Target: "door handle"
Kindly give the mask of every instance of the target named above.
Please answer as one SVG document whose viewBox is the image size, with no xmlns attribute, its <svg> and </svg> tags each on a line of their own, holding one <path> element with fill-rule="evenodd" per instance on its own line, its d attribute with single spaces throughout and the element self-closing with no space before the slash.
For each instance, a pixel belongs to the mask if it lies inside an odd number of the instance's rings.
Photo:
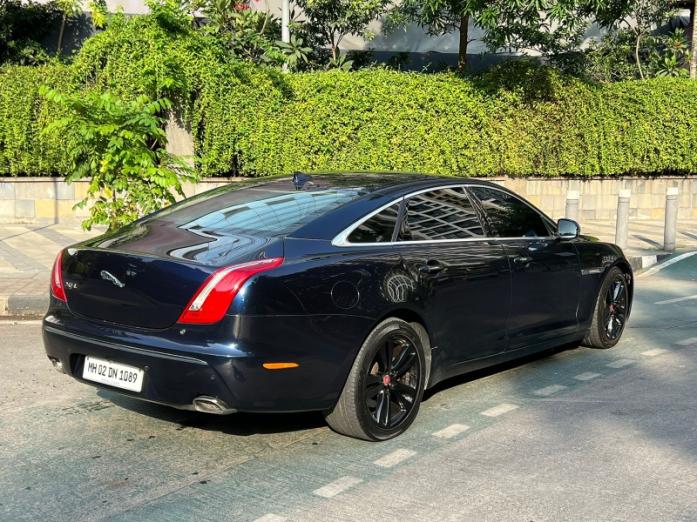
<svg viewBox="0 0 697 522">
<path fill-rule="evenodd" d="M 519 265 L 527 264 L 533 261 L 533 258 L 528 256 L 514 256 L 513 259 L 514 264 Z"/>
<path fill-rule="evenodd" d="M 420 273 L 425 274 L 435 274 L 441 271 L 445 268 L 440 262 L 433 260 L 429 260 L 426 264 L 420 265 L 418 269 Z"/>
</svg>

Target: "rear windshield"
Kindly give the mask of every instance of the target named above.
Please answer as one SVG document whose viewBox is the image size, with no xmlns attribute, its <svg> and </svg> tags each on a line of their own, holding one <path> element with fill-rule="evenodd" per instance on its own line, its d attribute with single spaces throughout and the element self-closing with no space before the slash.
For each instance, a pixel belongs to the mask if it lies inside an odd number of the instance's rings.
<svg viewBox="0 0 697 522">
<path fill-rule="evenodd" d="M 167 221 L 175 221 L 179 227 L 193 232 L 200 231 L 211 235 L 244 234 L 266 236 L 274 236 L 287 234 L 318 217 L 365 194 L 365 189 L 348 187 L 290 191 L 270 184 L 265 186 L 260 186 L 228 191 L 210 198 L 204 198 L 195 204 L 172 209 L 167 217 Z"/>
</svg>

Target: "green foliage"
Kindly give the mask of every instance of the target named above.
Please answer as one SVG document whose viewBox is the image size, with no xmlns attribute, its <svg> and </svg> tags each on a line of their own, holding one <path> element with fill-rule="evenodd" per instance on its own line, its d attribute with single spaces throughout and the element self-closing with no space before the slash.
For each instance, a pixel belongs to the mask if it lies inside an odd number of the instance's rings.
<svg viewBox="0 0 697 522">
<path fill-rule="evenodd" d="M 102 29 L 106 26 L 108 18 L 108 10 L 106 0 L 88 0 L 88 4 L 87 4 L 91 14 L 92 23 L 96 29 Z"/>
<path fill-rule="evenodd" d="M 68 67 L 60 64 L 27 67 L 23 66 L 6 66 L 0 68 L 0 173 L 12 175 L 53 175 L 66 172 L 68 164 L 64 148 L 60 140 L 41 138 L 41 131 L 51 121 L 62 116 L 60 111 L 50 109 L 39 94 L 38 87 L 43 84 L 67 90 L 74 88 Z"/>
<path fill-rule="evenodd" d="M 283 57 L 283 60 L 291 70 L 297 70 L 300 64 L 303 63 L 307 64 L 309 61 L 309 57 L 312 52 L 311 48 L 304 45 L 303 39 L 293 34 L 291 34 L 289 42 L 278 41 L 276 43 Z"/>
<path fill-rule="evenodd" d="M 252 103 L 241 106 L 241 99 L 232 88 L 218 93 L 215 106 L 205 107 L 205 117 L 208 140 L 199 142 L 198 151 L 205 160 L 202 173 L 207 175 L 223 172 L 253 176 L 289 173 L 295 170 L 379 170 L 420 171 L 448 175 L 576 175 L 580 176 L 693 172 L 697 167 L 697 133 L 697 109 L 684 102 L 697 94 L 697 84 L 678 79 L 659 79 L 642 82 L 622 82 L 605 86 L 588 85 L 546 69 L 536 71 L 521 63 L 519 81 L 492 89 L 497 75 L 472 82 L 451 74 L 424 75 L 376 69 L 349 73 L 340 71 L 289 75 L 284 86 L 263 87 L 265 94 Z"/>
<path fill-rule="evenodd" d="M 389 13 L 387 27 L 392 30 L 413 22 L 425 27 L 430 34 L 444 34 L 456 31 L 460 32 L 459 67 L 464 68 L 466 57 L 466 47 L 472 41 L 468 33 L 469 22 L 474 22 L 483 35 L 482 40 L 493 51 L 505 50 L 525 53 L 533 49 L 547 55 L 555 55 L 578 51 L 585 32 L 592 22 L 596 21 L 605 26 L 614 24 L 628 9 L 627 5 L 650 0 L 537 0 L 531 1 L 509 0 L 403 0 Z"/>
<path fill-rule="evenodd" d="M 83 227 L 88 230 L 95 224 L 107 224 L 110 230 L 123 226 L 148 213 L 175 202 L 175 194 L 183 196 L 181 182 L 194 179 L 186 165 L 166 151 L 166 138 L 162 114 L 171 109 L 171 104 L 167 99 L 151 100 L 142 95 L 131 101 L 124 101 L 109 92 L 68 95 L 49 89 L 41 89 L 41 94 L 67 112 L 65 116 L 52 122 L 45 129 L 44 134 L 58 138 L 63 142 L 70 164 L 66 182 L 90 179 L 86 198 L 76 206 L 83 207 L 90 203 L 90 217 L 83 222 Z"/>
<path fill-rule="evenodd" d="M 204 176 L 228 175 L 259 176 L 287 174 L 296 170 L 405 170 L 447 174 L 523 176 L 653 174 L 697 171 L 697 105 L 686 103 L 697 95 L 697 83 L 681 78 L 657 78 L 645 81 L 623 81 L 611 84 L 588 84 L 524 59 L 496 67 L 480 78 L 463 78 L 457 75 L 404 73 L 378 68 L 349 72 L 341 70 L 284 74 L 277 69 L 231 58 L 217 38 L 194 29 L 186 12 L 173 4 L 144 17 L 113 16 L 107 30 L 89 39 L 72 64 L 34 67 L 7 67 L 0 69 L 0 172 L 15 175 L 71 174 L 73 163 L 63 137 L 40 134 L 51 121 L 65 117 L 68 108 L 46 102 L 37 91 L 43 83 L 62 93 L 84 96 L 108 92 L 127 104 L 144 95 L 149 99 L 170 98 L 194 134 L 197 172 Z"/>
<path fill-rule="evenodd" d="M 32 1 L 10 0 L 0 0 L 0 64 L 11 63 L 25 65 L 34 65 L 47 62 L 49 57 L 40 42 L 49 34 L 51 28 L 61 16 L 55 2 L 51 2 L 44 4 Z"/>
<path fill-rule="evenodd" d="M 653 49 L 648 58 L 648 69 L 650 74 L 654 76 L 665 77 L 687 77 L 690 53 L 690 50 L 684 29 L 676 29 L 670 34 L 651 37 L 653 46 Z"/>
<path fill-rule="evenodd" d="M 611 44 L 613 33 L 623 33 L 622 38 L 626 39 L 631 35 L 633 51 L 632 55 L 635 63 L 637 76 L 642 79 L 651 76 L 651 72 L 646 66 L 646 54 L 650 56 L 661 47 L 661 42 L 656 40 L 652 35 L 659 27 L 670 19 L 676 12 L 676 2 L 664 0 L 623 0 L 610 3 L 611 8 L 601 12 L 598 17 L 601 24 L 611 29 L 610 38 L 606 41 Z M 675 69 L 677 64 L 672 62 L 678 57 L 665 54 L 668 61 L 663 63 L 662 69 Z M 614 50 L 610 49 L 610 54 L 614 53 Z"/>
<path fill-rule="evenodd" d="M 304 16 L 303 31 L 309 37 L 308 41 L 312 42 L 316 47 L 327 46 L 331 51 L 331 58 L 336 61 L 339 57 L 339 47 L 344 37 L 351 34 L 361 36 L 366 39 L 370 39 L 374 36 L 368 29 L 368 25 L 386 11 L 391 2 L 390 0 L 297 0 L 296 3 L 302 8 Z"/>
<path fill-rule="evenodd" d="M 269 13 L 251 10 L 246 2 L 237 0 L 202 0 L 198 5 L 208 22 L 200 29 L 205 33 L 215 36 L 238 57 L 258 63 L 273 61 L 279 57 L 279 50 L 276 43 L 280 38 L 281 31 L 279 19 Z"/>
<path fill-rule="evenodd" d="M 638 50 L 636 35 L 628 30 L 613 30 L 600 41 L 592 44 L 586 54 L 587 64 L 586 75 L 595 81 L 608 82 L 633 79 L 640 79 L 642 74 L 645 77 L 684 77 L 688 75 L 688 64 L 690 50 L 684 30 L 677 29 L 670 34 L 646 35 L 640 40 Z M 640 70 L 637 64 L 637 55 L 642 66 Z"/>
</svg>

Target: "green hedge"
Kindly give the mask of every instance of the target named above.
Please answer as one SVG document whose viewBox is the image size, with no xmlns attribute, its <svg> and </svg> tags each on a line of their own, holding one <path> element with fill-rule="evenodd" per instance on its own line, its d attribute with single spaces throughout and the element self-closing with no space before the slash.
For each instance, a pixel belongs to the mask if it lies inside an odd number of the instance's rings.
<svg viewBox="0 0 697 522">
<path fill-rule="evenodd" d="M 506 92 L 492 93 L 452 75 L 426 75 L 374 70 L 355 73 L 333 72 L 289 76 L 290 96 L 270 95 L 247 111 L 235 112 L 225 109 L 237 99 L 234 92 L 222 93 L 214 110 L 208 110 L 205 119 L 210 127 L 199 147 L 206 159 L 207 172 L 223 171 L 235 157 L 243 175 L 260 175 L 297 170 L 400 170 L 477 176 L 500 175 L 575 175 L 579 176 L 697 172 L 697 81 L 666 79 L 595 86 L 573 83 L 564 87 L 553 101 L 528 102 L 523 94 Z"/>
<path fill-rule="evenodd" d="M 594 176 L 599 175 L 697 173 L 697 82 L 684 79 L 661 79 L 593 85 L 562 77 L 546 69 L 505 68 L 480 79 L 466 79 L 450 74 L 419 74 L 376 69 L 289 74 L 228 60 L 216 42 L 185 27 L 166 25 L 154 17 L 118 18 L 108 30 L 90 39 L 70 66 L 14 67 L 0 68 L 0 173 L 14 175 L 42 175 L 66 172 L 61 143 L 39 135 L 43 126 L 58 113 L 38 97 L 37 90 L 44 83 L 60 89 L 109 89 L 128 97 L 143 93 L 166 95 L 176 98 L 195 135 L 197 160 L 202 175 L 228 175 L 263 176 L 302 170 L 391 170 L 479 176 L 498 175 Z M 164 82 L 161 78 L 176 78 L 175 84 Z"/>
<path fill-rule="evenodd" d="M 59 116 L 55 108 L 49 108 L 39 95 L 38 88 L 43 84 L 58 88 L 66 88 L 71 89 L 68 71 L 64 66 L 13 66 L 0 69 L 0 175 L 50 175 L 64 172 L 68 164 L 60 142 L 42 137 L 41 132 L 48 122 Z"/>
</svg>

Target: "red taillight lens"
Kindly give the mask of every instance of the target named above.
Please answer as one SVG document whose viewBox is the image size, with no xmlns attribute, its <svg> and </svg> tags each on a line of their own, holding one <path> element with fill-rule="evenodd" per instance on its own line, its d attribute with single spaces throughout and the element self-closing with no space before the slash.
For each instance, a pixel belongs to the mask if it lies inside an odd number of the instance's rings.
<svg viewBox="0 0 697 522">
<path fill-rule="evenodd" d="M 51 292 L 54 297 L 64 302 L 67 302 L 67 297 L 65 293 L 65 289 L 62 274 L 62 251 L 60 251 L 55 259 L 51 275 Z"/>
<path fill-rule="evenodd" d="M 258 273 L 270 270 L 279 266 L 283 263 L 283 258 L 270 258 L 222 268 L 212 273 L 206 280 L 191 300 L 180 317 L 177 323 L 192 324 L 211 324 L 221 320 L 241 287 L 248 279 Z"/>
</svg>

